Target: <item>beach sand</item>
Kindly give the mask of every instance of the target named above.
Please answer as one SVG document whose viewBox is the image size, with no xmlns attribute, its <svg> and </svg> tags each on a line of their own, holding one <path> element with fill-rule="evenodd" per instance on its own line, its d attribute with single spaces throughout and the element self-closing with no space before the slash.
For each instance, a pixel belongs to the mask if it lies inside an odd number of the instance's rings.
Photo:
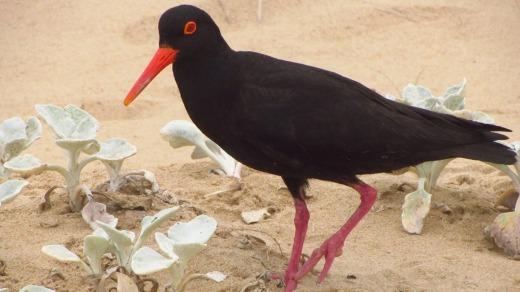
<svg viewBox="0 0 520 292">
<path fill-rule="evenodd" d="M 123 171 L 145 169 L 154 172 L 162 189 L 216 218 L 219 225 L 207 248 L 189 263 L 187 273 L 204 273 L 217 270 L 229 276 L 220 284 L 202 280 L 189 283 L 187 291 L 237 291 L 255 281 L 258 275 L 267 271 L 282 273 L 288 261 L 294 232 L 292 199 L 279 177 L 244 168 L 242 190 L 205 198 L 208 193 L 224 189 L 236 181 L 209 172 L 218 166 L 209 160 L 190 160 L 191 148 L 172 149 L 159 135 L 160 128 L 171 120 L 189 120 L 170 70 L 166 70 L 128 107 L 123 106 L 123 99 L 156 50 L 158 42 L 157 22 L 162 12 L 182 1 L 49 1 L 5 1 L 1 2 L 0 59 L 0 122 L 17 115 L 25 119 L 37 115 L 33 105 L 50 103 L 60 106 L 72 104 L 82 107 L 99 120 L 98 141 L 116 137 L 124 138 L 137 147 L 138 153 L 124 162 Z M 518 0 L 496 1 L 422 1 L 402 0 L 344 1 L 263 0 L 263 21 L 257 21 L 257 1 L 223 0 L 224 8 L 215 0 L 188 1 L 207 11 L 218 24 L 224 37 L 234 50 L 250 50 L 331 70 L 360 82 L 382 94 L 398 95 L 400 90 L 409 83 L 423 84 L 439 97 L 450 86 L 467 79 L 466 108 L 483 111 L 493 116 L 498 124 L 513 130 L 510 141 L 520 141 L 520 4 Z M 370 212 L 347 238 L 342 256 L 336 259 L 325 282 L 316 286 L 316 274 L 310 274 L 299 282 L 298 291 L 510 291 L 520 289 L 520 262 L 509 259 L 484 239 L 483 230 L 499 213 L 493 206 L 495 198 L 513 185 L 509 178 L 484 163 L 457 159 L 447 166 L 433 191 L 432 206 L 421 235 L 407 235 L 401 224 L 401 207 L 406 194 L 415 190 L 417 179 L 412 172 L 398 176 L 385 174 L 361 176 L 363 180 L 378 190 L 377 212 Z M 54 185 L 64 185 L 63 178 L 52 171 L 28 178 L 30 183 L 13 203 L 0 207 L 0 258 L 6 265 L 4 276 L 0 276 L 0 286 L 17 290 L 29 284 L 41 285 L 61 291 L 88 291 L 90 286 L 82 270 L 72 264 L 59 263 L 40 252 L 43 245 L 62 244 L 82 255 L 83 236 L 93 232 L 78 214 L 68 212 L 67 196 L 60 190 L 55 191 L 51 210 L 39 214 L 38 205 L 45 191 Z M 309 254 L 342 225 L 360 203 L 357 193 L 348 187 L 327 182 L 311 181 L 308 204 L 311 216 L 304 253 Z M 42 138 L 26 151 L 49 163 L 65 165 L 64 153 L 55 145 L 53 131 L 45 124 Z M 112 212 L 119 220 L 119 227 L 138 233 L 141 219 L 171 205 L 154 197 L 151 210 L 121 210 Z M 94 188 L 108 179 L 103 164 L 97 162 L 87 165 L 82 176 L 82 183 Z M 253 225 L 244 224 L 239 213 L 270 206 L 276 210 L 271 217 Z M 162 233 L 174 222 L 189 220 L 195 216 L 193 209 L 188 208 L 160 227 Z M 159 280 L 163 292 L 168 279 L 165 271 L 150 275 Z M 281 292 L 274 281 L 260 281 L 259 286 Z M 238 248 L 245 239 L 251 242 L 250 249 Z M 439 207 L 445 205 L 454 211 L 445 215 Z M 63 277 L 48 274 L 55 267 Z M 145 244 L 156 247 L 152 236 Z"/>
</svg>

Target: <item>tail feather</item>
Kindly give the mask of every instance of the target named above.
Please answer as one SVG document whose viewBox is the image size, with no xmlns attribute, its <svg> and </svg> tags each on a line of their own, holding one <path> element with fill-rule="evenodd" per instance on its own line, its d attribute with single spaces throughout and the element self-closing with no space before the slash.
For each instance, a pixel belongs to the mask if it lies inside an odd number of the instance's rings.
<svg viewBox="0 0 520 292">
<path fill-rule="evenodd" d="M 508 136 L 498 132 L 511 132 L 511 130 L 494 124 L 487 124 L 469 120 L 450 115 L 440 115 L 430 111 L 420 112 L 424 115 L 428 115 L 431 120 L 436 119 L 441 124 L 445 123 L 446 129 L 452 129 L 461 134 L 449 136 L 455 140 L 458 137 L 464 139 L 457 142 L 463 142 L 459 145 L 443 149 L 433 150 L 431 154 L 442 159 L 459 157 L 487 162 L 493 163 L 510 165 L 515 163 L 519 160 L 516 154 L 510 147 L 495 141 L 500 140 L 507 140 Z M 462 135 L 464 133 L 470 135 Z"/>
<path fill-rule="evenodd" d="M 476 144 L 464 146 L 460 153 L 465 158 L 483 161 L 500 164 L 504 164 L 509 165 L 516 163 L 517 161 L 516 153 L 512 149 L 507 146 L 500 143 L 490 142 L 488 143 Z"/>
<path fill-rule="evenodd" d="M 427 160 L 438 160 L 458 157 L 481 161 L 499 164 L 511 165 L 516 163 L 518 160 L 516 153 L 509 147 L 503 144 L 495 142 L 485 142 L 481 143 L 464 145 L 441 150 L 433 151 L 429 153 L 431 159 Z M 417 154 L 421 156 L 421 153 Z"/>
</svg>

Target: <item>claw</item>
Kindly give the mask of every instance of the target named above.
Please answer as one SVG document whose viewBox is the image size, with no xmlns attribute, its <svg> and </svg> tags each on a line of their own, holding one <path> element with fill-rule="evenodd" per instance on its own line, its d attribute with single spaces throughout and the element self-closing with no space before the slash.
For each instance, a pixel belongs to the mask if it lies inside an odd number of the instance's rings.
<svg viewBox="0 0 520 292">
<path fill-rule="evenodd" d="M 317 279 L 318 284 L 323 282 L 329 271 L 335 258 L 340 256 L 343 252 L 343 248 L 344 242 L 339 238 L 335 238 L 334 236 L 324 242 L 320 248 L 314 250 L 310 257 L 303 266 L 299 272 L 294 275 L 294 279 L 297 281 L 302 278 L 312 270 L 320 260 L 323 257 L 325 257 L 325 264 Z"/>
</svg>

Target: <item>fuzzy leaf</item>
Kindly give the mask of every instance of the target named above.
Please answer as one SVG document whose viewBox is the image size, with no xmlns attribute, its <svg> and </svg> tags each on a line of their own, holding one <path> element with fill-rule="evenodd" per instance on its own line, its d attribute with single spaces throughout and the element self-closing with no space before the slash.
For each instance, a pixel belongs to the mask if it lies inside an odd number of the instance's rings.
<svg viewBox="0 0 520 292">
<path fill-rule="evenodd" d="M 116 226 L 111 226 L 114 224 L 108 224 L 100 221 L 96 222 L 98 223 L 99 227 L 103 229 L 108 235 L 113 242 L 117 245 L 121 245 L 119 246 L 124 247 L 131 245 L 133 241 L 135 238 L 135 234 L 132 232 L 124 230 L 119 230 L 114 227 Z"/>
<path fill-rule="evenodd" d="M 463 78 L 462 82 L 459 84 L 454 85 L 447 89 L 444 95 L 446 97 L 450 96 L 451 95 L 461 95 L 465 89 L 466 82 L 466 78 Z"/>
<path fill-rule="evenodd" d="M 206 249 L 207 245 L 203 243 L 190 242 L 188 243 L 181 243 L 175 242 L 172 247 L 173 247 L 173 251 L 178 257 L 180 261 L 181 267 L 182 272 L 189 261 L 190 261 L 193 256 L 205 249 Z"/>
<path fill-rule="evenodd" d="M 148 247 L 141 248 L 133 255 L 131 263 L 132 269 L 136 274 L 140 275 L 144 275 L 153 273 L 161 270 L 170 268 L 178 259 L 167 258 L 158 253 L 152 249 Z"/>
<path fill-rule="evenodd" d="M 102 261 L 101 259 L 104 253 L 105 254 L 109 247 L 109 240 L 102 236 L 90 235 L 84 236 L 84 254 L 89 261 L 93 274 L 98 275 L 103 272 L 102 267 Z"/>
<path fill-rule="evenodd" d="M 464 95 L 451 95 L 449 96 L 443 100 L 442 105 L 448 109 L 452 111 L 460 110 L 464 109 L 465 104 Z"/>
<path fill-rule="evenodd" d="M 146 216 L 142 219 L 141 224 L 141 230 L 140 237 L 148 237 L 155 228 L 163 222 L 172 216 L 180 210 L 181 208 L 180 206 L 177 206 L 165 209 L 164 209 L 160 211 L 153 216 Z"/>
<path fill-rule="evenodd" d="M 82 148 L 82 151 L 86 153 L 87 154 L 91 155 L 96 153 L 99 152 L 100 148 L 99 142 L 95 141 L 93 143 L 89 144 Z"/>
<path fill-rule="evenodd" d="M 14 172 L 19 173 L 23 175 L 35 175 L 40 173 L 46 170 L 47 165 L 42 163 L 39 159 L 34 156 L 30 154 L 19 156 L 12 159 L 4 164 L 4 167 Z"/>
<path fill-rule="evenodd" d="M 115 249 L 116 256 L 118 260 L 120 265 L 130 270 L 129 262 L 133 247 L 132 243 L 136 235 L 132 232 L 123 230 L 118 230 L 114 227 L 100 221 L 97 221 L 97 224 L 107 233 L 114 245 Z"/>
<path fill-rule="evenodd" d="M 42 136 L 42 129 L 40 120 L 35 117 L 30 117 L 27 122 L 26 126 L 26 130 L 27 140 L 26 148 L 31 145 L 31 144 Z"/>
<path fill-rule="evenodd" d="M 42 252 L 43 252 L 49 256 L 52 257 L 61 262 L 81 262 L 81 259 L 74 253 L 62 245 L 48 245 L 43 247 L 42 248 Z"/>
<path fill-rule="evenodd" d="M 168 208 L 160 211 L 153 216 L 146 216 L 142 219 L 141 224 L 141 230 L 138 241 L 136 244 L 135 249 L 139 249 L 141 245 L 160 224 L 172 216 L 180 210 L 180 205 L 175 207 Z"/>
<path fill-rule="evenodd" d="M 199 215 L 189 222 L 178 222 L 168 229 L 168 237 L 172 239 L 177 243 L 206 243 L 209 239 L 214 233 L 216 229 L 217 225 L 217 221 L 213 218 L 209 216 L 205 215 Z"/>
<path fill-rule="evenodd" d="M 159 185 L 154 174 L 152 172 L 144 170 L 142 170 L 144 178 L 151 183 L 151 186 L 152 192 L 157 193 L 159 190 Z"/>
<path fill-rule="evenodd" d="M 23 138 L 22 139 L 18 139 L 14 140 L 7 144 L 5 146 L 3 150 L 3 161 L 7 161 L 19 155 L 26 147 L 26 143 L 27 139 Z"/>
<path fill-rule="evenodd" d="M 224 171 L 227 175 L 233 175 L 236 166 L 236 162 L 235 159 L 228 154 L 221 148 L 217 144 L 210 140 L 206 140 L 205 143 L 208 149 L 210 149 L 218 158 L 214 159 L 216 158 L 209 157 L 216 161 Z"/>
<path fill-rule="evenodd" d="M 177 148 L 185 146 L 190 146 L 200 144 L 204 142 L 205 138 L 201 131 L 192 123 L 187 121 L 179 120 L 175 120 L 170 122 L 161 129 L 160 132 L 161 135 L 164 140 L 168 141 L 172 148 Z"/>
<path fill-rule="evenodd" d="M 482 123 L 489 124 L 495 124 L 495 122 L 494 118 L 487 114 L 483 112 L 479 111 L 470 111 L 469 117 L 468 119 Z"/>
<path fill-rule="evenodd" d="M 175 242 L 164 234 L 159 232 L 155 233 L 155 238 L 158 245 L 161 250 L 165 253 L 172 259 L 178 259 L 178 255 L 174 253 L 174 248 Z"/>
<path fill-rule="evenodd" d="M 58 139 L 66 139 L 83 140 L 96 139 L 96 133 L 99 127 L 98 121 L 87 112 L 73 105 L 68 105 L 63 108 L 50 104 L 48 105 L 35 105 L 36 109 L 39 114 L 54 131 Z"/>
<path fill-rule="evenodd" d="M 424 178 L 424 184 L 423 188 L 429 193 L 435 185 L 442 171 L 450 161 L 454 159 L 443 159 L 445 160 L 431 161 L 424 162 L 415 166 L 419 179 Z M 417 188 L 421 188 L 420 186 Z"/>
<path fill-rule="evenodd" d="M 0 126 L 0 164 L 4 163 L 20 154 L 24 150 L 30 146 L 34 141 L 41 137 L 41 124 L 38 119 L 32 117 L 28 119 L 27 124 L 19 117 L 14 117 L 3 122 Z M 0 172 L 0 176 L 4 173 Z"/>
<path fill-rule="evenodd" d="M 403 90 L 403 97 L 406 103 L 413 106 L 422 108 L 427 109 L 432 109 L 435 104 L 438 103 L 437 99 L 433 96 L 430 90 L 425 87 L 409 84 Z"/>
<path fill-rule="evenodd" d="M 424 178 L 420 178 L 418 183 L 418 187 L 417 191 L 410 193 L 405 196 L 405 201 L 402 208 L 402 224 L 405 230 L 410 233 L 415 234 L 421 234 L 423 226 L 423 221 L 429 212 L 430 208 L 431 200 L 431 194 L 424 190 L 425 180 Z"/>
<path fill-rule="evenodd" d="M 80 150 L 87 148 L 89 148 L 91 144 L 93 144 L 97 141 L 94 139 L 58 139 L 55 141 L 58 146 L 69 151 Z"/>
<path fill-rule="evenodd" d="M 32 285 L 28 285 L 20 289 L 19 292 L 55 292 L 55 290 L 49 289 L 45 287 Z"/>
<path fill-rule="evenodd" d="M 19 117 L 15 117 L 10 119 L 5 120 L 0 126 L 0 143 L 6 145 L 14 141 L 21 140 L 25 140 L 27 137 L 25 129 L 27 124 Z"/>
<path fill-rule="evenodd" d="M 465 91 L 466 79 L 464 78 L 462 82 L 447 89 L 442 99 L 442 104 L 447 108 L 452 111 L 461 110 L 465 108 Z"/>
<path fill-rule="evenodd" d="M 92 235 L 99 236 L 100 236 L 108 240 L 110 240 L 110 236 L 100 227 L 93 231 Z M 116 228 L 118 222 L 118 218 L 115 218 L 115 219 L 107 223 L 107 225 L 111 226 L 112 228 Z"/>
<path fill-rule="evenodd" d="M 68 105 L 64 107 L 65 112 L 69 113 L 71 118 L 75 124 L 74 130 L 71 135 L 71 138 L 83 139 L 87 139 L 91 138 L 95 139 L 96 135 L 99 125 L 98 121 L 87 112 L 80 108 L 74 105 Z"/>
<path fill-rule="evenodd" d="M 451 114 L 452 111 L 458 111 L 464 109 L 465 105 L 465 90 L 466 78 L 461 83 L 450 87 L 442 97 L 434 97 L 430 90 L 423 86 L 410 84 L 403 89 L 403 94 L 404 102 L 410 105 L 421 108 L 443 113 Z"/>
<path fill-rule="evenodd" d="M 99 142 L 100 150 L 95 155 L 98 159 L 102 160 L 113 161 L 117 161 L 122 160 L 131 156 L 137 153 L 137 150 L 135 146 L 129 143 L 124 139 L 118 138 L 114 138 L 104 142 Z"/>
<path fill-rule="evenodd" d="M 24 187 L 28 185 L 28 182 L 23 180 L 9 180 L 0 184 L 0 207 L 2 204 L 6 204 L 14 200 Z"/>
<path fill-rule="evenodd" d="M 197 146 L 196 145 L 191 155 L 191 159 L 195 160 L 204 158 L 208 157 L 208 153 L 206 150 L 206 148 L 201 148 Z"/>
<path fill-rule="evenodd" d="M 212 141 L 206 138 L 202 132 L 191 122 L 180 120 L 174 120 L 163 127 L 160 132 L 163 139 L 169 142 L 172 148 L 176 148 L 194 145 L 195 147 L 191 157 L 193 159 L 198 159 L 208 157 L 220 165 L 220 166 L 227 175 L 233 175 L 236 161 L 216 144 Z"/>
</svg>

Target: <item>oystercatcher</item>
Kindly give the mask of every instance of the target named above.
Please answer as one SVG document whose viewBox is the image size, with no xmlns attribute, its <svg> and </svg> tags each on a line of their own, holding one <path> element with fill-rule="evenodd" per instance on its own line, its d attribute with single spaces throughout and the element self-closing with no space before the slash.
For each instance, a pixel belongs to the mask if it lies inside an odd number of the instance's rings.
<svg viewBox="0 0 520 292">
<path fill-rule="evenodd" d="M 341 255 L 345 239 L 358 222 L 368 213 L 377 197 L 377 191 L 357 178 L 357 175 L 386 172 L 428 161 L 459 157 L 503 164 L 513 164 L 516 160 L 515 153 L 506 146 L 493 141 L 508 139 L 495 131 L 511 131 L 497 125 L 483 124 L 408 106 L 388 100 L 372 90 L 357 82 L 332 72 L 309 66 L 277 59 L 260 53 L 232 50 L 223 38 L 217 25 L 205 11 L 189 5 L 182 5 L 167 10 L 161 17 L 159 23 L 159 49 L 124 101 L 125 106 L 131 103 L 163 68 L 173 63 L 173 72 L 184 104 L 190 117 L 200 130 L 240 162 L 255 169 L 281 176 L 295 201 L 295 235 L 291 257 L 284 276 L 287 291 L 295 290 L 298 280 L 304 277 L 324 256 L 325 264 L 317 280 L 318 284 L 324 280 L 336 256 Z M 300 269 L 299 264 L 309 219 L 309 214 L 304 198 L 309 179 L 320 179 L 350 186 L 360 194 L 361 203 L 344 225 L 315 251 Z"/>
</svg>

